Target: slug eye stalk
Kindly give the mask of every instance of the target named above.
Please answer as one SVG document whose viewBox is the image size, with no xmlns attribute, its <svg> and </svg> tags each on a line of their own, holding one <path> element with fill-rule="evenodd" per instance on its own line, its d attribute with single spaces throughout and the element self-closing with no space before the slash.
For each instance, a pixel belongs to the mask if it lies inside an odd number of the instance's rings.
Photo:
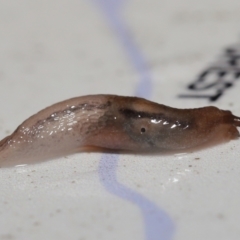
<svg viewBox="0 0 240 240">
<path fill-rule="evenodd" d="M 238 127 L 240 127 L 240 117 L 234 116 L 233 114 L 234 120 L 234 125 Z"/>
</svg>

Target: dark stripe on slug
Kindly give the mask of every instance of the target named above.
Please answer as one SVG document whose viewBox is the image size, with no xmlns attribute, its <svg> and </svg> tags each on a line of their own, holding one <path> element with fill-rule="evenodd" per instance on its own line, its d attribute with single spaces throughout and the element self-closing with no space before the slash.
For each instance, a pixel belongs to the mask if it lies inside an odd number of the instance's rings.
<svg viewBox="0 0 240 240">
<path fill-rule="evenodd" d="M 64 111 L 68 111 L 69 110 L 73 112 L 80 110 L 86 110 L 101 109 L 105 109 L 110 106 L 111 106 L 111 102 L 109 101 L 105 102 L 107 103 L 101 104 L 97 104 L 99 105 L 94 104 L 90 104 L 86 103 L 80 104 L 76 106 L 73 108 L 71 108 L 71 107 L 64 110 Z"/>
<path fill-rule="evenodd" d="M 178 119 L 178 121 L 176 121 L 176 118 L 167 116 L 161 113 L 153 113 L 137 111 L 129 109 L 120 109 L 119 112 L 127 118 L 134 119 L 143 119 L 158 120 L 156 121 L 162 120 L 161 124 L 165 124 L 164 123 L 165 120 L 168 124 L 165 126 L 172 126 L 172 124 L 176 124 L 177 128 L 173 128 L 176 129 L 180 129 L 178 128 L 187 129 L 191 129 L 195 122 L 193 121 L 191 117 L 187 119 Z M 150 142 L 149 143 L 150 145 Z"/>
<path fill-rule="evenodd" d="M 119 112 L 126 117 L 129 118 L 137 119 L 140 118 L 157 119 L 157 120 L 166 119 L 164 116 L 164 114 L 158 113 L 151 113 L 139 111 L 137 111 L 129 109 L 120 109 Z"/>
</svg>

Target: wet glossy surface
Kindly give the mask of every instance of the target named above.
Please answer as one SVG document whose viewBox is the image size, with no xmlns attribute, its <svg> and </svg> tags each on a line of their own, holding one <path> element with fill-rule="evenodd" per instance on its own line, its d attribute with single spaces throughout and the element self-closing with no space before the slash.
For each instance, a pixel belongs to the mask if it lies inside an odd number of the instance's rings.
<svg viewBox="0 0 240 240">
<path fill-rule="evenodd" d="M 240 210 L 239 204 L 240 194 L 240 162 L 239 141 L 235 140 L 225 144 L 182 155 L 167 155 L 117 154 L 117 163 L 111 154 L 106 154 L 108 161 L 104 161 L 101 153 L 81 153 L 38 164 L 15 168 L 0 168 L 0 239 L 35 240 L 49 239 L 66 240 L 97 240 L 148 240 L 145 229 L 151 229 L 151 237 L 157 236 L 166 225 L 159 224 L 153 232 L 156 221 L 151 224 L 150 218 L 155 219 L 156 214 L 164 218 L 164 214 L 159 214 L 159 210 L 164 211 L 175 226 L 175 231 L 171 240 L 240 240 L 239 222 Z M 109 24 L 99 8 L 90 1 L 69 0 L 31 1 L 14 1 L 14 8 L 12 1 L 1 1 L 0 42 L 0 97 L 0 139 L 12 133 L 20 123 L 39 110 L 61 100 L 88 94 L 111 93 L 122 95 L 133 95 L 141 90 L 135 91 L 141 76 L 133 67 L 116 33 L 109 29 Z M 184 93 L 214 95 L 216 88 L 205 91 L 187 91 L 188 84 L 194 82 L 200 73 L 209 66 L 208 63 L 215 60 L 228 44 L 236 41 L 239 27 L 239 1 L 232 0 L 184 1 L 126 1 L 116 0 L 124 23 L 128 28 L 128 35 L 139 48 L 146 60 L 153 82 L 151 97 L 154 101 L 179 108 L 196 108 L 209 105 L 208 98 L 196 99 L 179 99 L 178 95 Z M 236 115 L 240 114 L 239 101 L 239 81 L 234 81 L 233 87 L 227 89 L 219 100 L 214 103 L 218 108 L 231 110 Z M 108 184 L 118 195 L 112 193 L 104 186 Z M 223 78 L 223 83 L 231 81 L 228 76 Z M 127 189 L 136 194 L 128 195 Z M 100 1 L 114 5 L 112 1 Z M 172 231 L 168 231 L 168 236 L 172 236 Z M 146 215 L 141 212 L 145 207 Z M 125 195 L 128 199 L 119 198 Z M 168 239 L 161 236 L 161 240 Z M 145 87 L 144 92 L 149 88 Z"/>
<path fill-rule="evenodd" d="M 220 110 L 215 107 L 208 107 L 196 109 L 178 109 L 155 103 L 141 98 L 133 97 L 127 97 L 112 95 L 90 95 L 66 100 L 53 105 L 37 113 L 22 123 L 13 134 L 7 137 L 0 142 L 0 162 L 1 166 L 30 163 L 39 160 L 44 160 L 73 153 L 78 149 L 85 146 L 93 146 L 116 150 L 129 150 L 138 153 L 145 151 L 149 152 L 188 149 L 206 144 L 219 143 L 235 139 L 240 135 L 236 127 L 240 125 L 238 117 L 233 116 L 231 112 Z"/>
</svg>

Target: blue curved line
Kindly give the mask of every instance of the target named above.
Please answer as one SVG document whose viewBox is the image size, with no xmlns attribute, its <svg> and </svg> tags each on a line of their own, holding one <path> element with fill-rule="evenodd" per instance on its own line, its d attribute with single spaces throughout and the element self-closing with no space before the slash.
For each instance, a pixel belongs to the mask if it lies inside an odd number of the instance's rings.
<svg viewBox="0 0 240 240">
<path fill-rule="evenodd" d="M 120 157 L 116 154 L 104 154 L 101 158 L 98 171 L 99 173 L 99 177 L 101 182 L 104 186 L 106 190 L 115 195 L 130 202 L 137 205 L 140 209 L 143 216 L 144 223 L 145 227 L 145 240 L 172 240 L 174 232 L 174 225 L 172 221 L 165 211 L 161 210 L 156 204 L 152 202 L 142 195 L 125 186 L 117 181 L 116 173 L 117 171 L 117 164 Z"/>
<path fill-rule="evenodd" d="M 148 69 L 147 64 L 141 54 L 136 45 L 132 40 L 131 35 L 126 26 L 120 12 L 124 0 L 94 0 L 104 12 L 107 19 L 110 24 L 117 35 L 127 54 L 136 71 L 139 73 L 140 79 L 136 89 L 135 95 L 141 97 L 150 98 L 152 90 L 152 86 L 151 79 Z"/>
<path fill-rule="evenodd" d="M 107 191 L 138 206 L 141 211 L 145 225 L 145 240 L 172 240 L 175 230 L 174 224 L 168 215 L 155 204 L 140 194 L 125 186 L 117 181 L 117 164 L 120 157 L 116 154 L 104 154 L 101 158 L 98 171 L 100 180 Z M 152 89 L 151 77 L 148 70 L 147 64 L 137 47 L 133 42 L 128 30 L 121 17 L 120 12 L 123 0 L 95 0 L 104 12 L 106 17 L 118 36 L 130 60 L 139 74 L 140 80 L 137 86 L 135 95 L 142 97 L 150 98 Z"/>
</svg>

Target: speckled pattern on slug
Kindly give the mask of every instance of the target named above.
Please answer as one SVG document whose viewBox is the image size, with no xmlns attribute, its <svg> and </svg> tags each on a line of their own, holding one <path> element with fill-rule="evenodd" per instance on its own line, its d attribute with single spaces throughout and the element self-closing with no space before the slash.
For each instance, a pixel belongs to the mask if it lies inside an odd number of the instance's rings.
<svg viewBox="0 0 240 240">
<path fill-rule="evenodd" d="M 100 103 L 96 100 L 91 100 L 86 97 L 79 99 L 72 99 L 67 102 L 64 101 L 60 104 L 56 104 L 50 107 L 52 111 L 48 108 L 45 109 L 34 115 L 25 121 L 15 130 L 13 134 L 6 138 L 1 142 L 0 155 L 0 161 L 7 165 L 9 164 L 6 161 L 10 160 L 14 162 L 19 161 L 21 162 L 30 161 L 29 157 L 33 159 L 37 158 L 41 159 L 50 158 L 57 156 L 60 156 L 65 153 L 72 152 L 83 144 L 84 140 L 87 136 L 95 131 L 101 126 L 97 124 L 99 118 L 103 115 L 108 104 L 102 105 L 104 101 L 104 97 L 99 97 Z"/>
<path fill-rule="evenodd" d="M 89 146 L 100 147 L 117 150 L 129 150 L 137 152 L 146 151 L 158 151 L 187 149 L 205 144 L 218 143 L 237 138 L 239 133 L 236 127 L 240 125 L 239 118 L 235 116 L 229 111 L 221 110 L 215 107 L 207 107 L 195 109 L 178 109 L 155 103 L 141 98 L 110 95 L 91 95 L 71 99 L 55 104 L 37 113 L 22 123 L 13 134 L 7 137 L 0 142 L 0 166 L 19 163 L 23 164 L 29 161 L 48 159 L 76 152 L 80 147 Z"/>
</svg>

